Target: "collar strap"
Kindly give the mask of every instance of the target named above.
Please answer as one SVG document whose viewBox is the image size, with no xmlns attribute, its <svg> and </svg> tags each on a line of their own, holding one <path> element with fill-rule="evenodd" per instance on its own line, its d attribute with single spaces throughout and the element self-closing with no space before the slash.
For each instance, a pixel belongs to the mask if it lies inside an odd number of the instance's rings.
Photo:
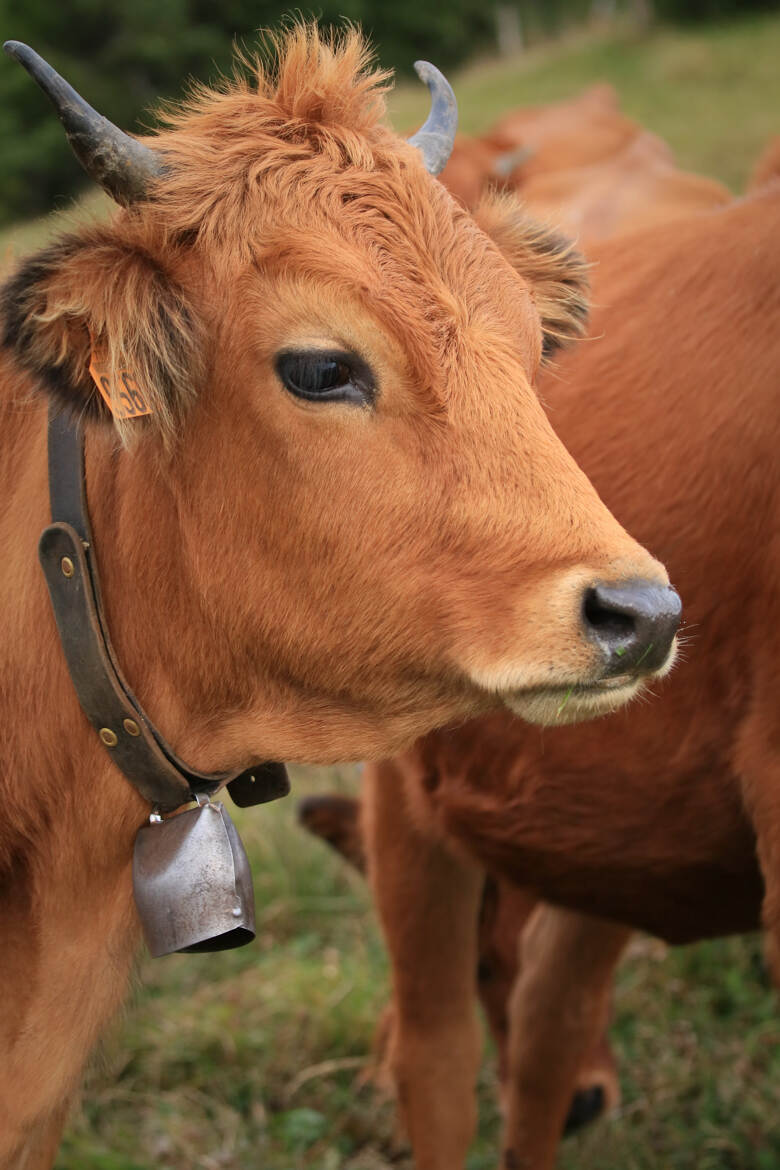
<svg viewBox="0 0 780 1170">
<path fill-rule="evenodd" d="M 289 793 L 289 781 L 283 763 L 265 762 L 236 774 L 202 774 L 187 767 L 175 754 L 141 708 L 121 672 L 108 633 L 102 604 L 86 499 L 82 426 L 50 411 L 48 437 L 49 482 L 52 524 L 41 533 L 38 556 L 46 579 L 63 650 L 76 693 L 86 715 L 115 764 L 146 800 L 165 812 L 193 800 L 196 793 L 211 794 L 226 785 L 234 802 L 243 807 L 273 800 Z"/>
</svg>

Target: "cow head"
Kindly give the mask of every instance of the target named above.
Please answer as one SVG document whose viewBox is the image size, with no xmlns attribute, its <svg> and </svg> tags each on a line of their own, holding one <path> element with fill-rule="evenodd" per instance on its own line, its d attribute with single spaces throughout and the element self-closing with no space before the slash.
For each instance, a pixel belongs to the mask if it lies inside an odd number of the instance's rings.
<svg viewBox="0 0 780 1170">
<path fill-rule="evenodd" d="M 125 672 L 144 705 L 172 743 L 203 769 L 240 767 L 257 758 L 325 760 L 391 752 L 434 725 L 505 702 L 531 720 L 553 722 L 610 710 L 668 663 L 679 607 L 662 568 L 621 529 L 554 435 L 532 387 L 543 354 L 580 333 L 585 311 L 584 263 L 566 244 L 523 222 L 515 203 L 491 203 L 473 220 L 430 174 L 431 138 L 406 142 L 382 125 L 384 75 L 367 71 L 364 45 L 354 32 L 335 44 L 300 26 L 285 37 L 277 70 L 193 94 L 145 144 L 114 139 L 87 165 L 124 206 L 110 222 L 76 232 L 25 263 L 3 292 L 4 343 L 34 383 L 88 418 L 87 484 L 109 622 Z M 116 423 L 97 394 L 88 370 L 92 345 L 100 347 L 110 368 L 131 370 L 152 409 L 147 417 Z M 71 137 L 82 159 L 89 155 L 79 124 Z"/>
</svg>

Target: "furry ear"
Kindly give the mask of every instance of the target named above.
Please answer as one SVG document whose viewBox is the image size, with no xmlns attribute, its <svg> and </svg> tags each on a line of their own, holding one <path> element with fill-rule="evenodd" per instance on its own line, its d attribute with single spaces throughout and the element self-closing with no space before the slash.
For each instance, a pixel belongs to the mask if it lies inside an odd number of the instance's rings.
<svg viewBox="0 0 780 1170">
<path fill-rule="evenodd" d="M 110 421 L 111 416 L 88 370 L 94 342 L 115 386 L 122 370 L 131 372 L 150 408 L 150 421 L 169 437 L 201 380 L 203 349 L 196 318 L 183 293 L 148 252 L 133 243 L 120 240 L 109 228 L 96 228 L 64 238 L 25 261 L 0 291 L 0 345 L 12 351 L 20 365 L 32 374 L 38 385 L 65 405 L 88 417 Z M 117 423 L 119 431 L 127 434 L 127 424 Z"/>
<path fill-rule="evenodd" d="M 547 360 L 555 351 L 568 345 L 584 334 L 588 316 L 589 298 L 588 264 L 572 243 L 547 226 L 528 217 L 517 197 L 511 194 L 490 194 L 479 204 L 473 217 L 499 248 L 507 260 L 528 283 L 541 319 L 543 334 L 542 358 Z"/>
</svg>

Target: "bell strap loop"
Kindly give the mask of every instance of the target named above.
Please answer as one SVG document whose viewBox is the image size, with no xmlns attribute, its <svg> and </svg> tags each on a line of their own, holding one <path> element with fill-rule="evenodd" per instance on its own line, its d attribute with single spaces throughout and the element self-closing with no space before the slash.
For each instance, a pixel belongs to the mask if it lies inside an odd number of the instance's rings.
<svg viewBox="0 0 780 1170">
<path fill-rule="evenodd" d="M 111 758 L 146 800 L 167 812 L 193 799 L 195 793 L 212 794 L 226 784 L 235 803 L 243 807 L 273 800 L 289 793 L 289 782 L 284 764 L 269 761 L 235 774 L 203 774 L 187 767 L 175 754 L 141 708 L 121 672 L 110 641 L 102 607 L 86 500 L 83 437 L 80 425 L 50 411 L 48 441 L 49 482 L 52 524 L 43 531 L 39 544 L 39 558 L 45 576 L 66 661 L 81 706 Z"/>
</svg>

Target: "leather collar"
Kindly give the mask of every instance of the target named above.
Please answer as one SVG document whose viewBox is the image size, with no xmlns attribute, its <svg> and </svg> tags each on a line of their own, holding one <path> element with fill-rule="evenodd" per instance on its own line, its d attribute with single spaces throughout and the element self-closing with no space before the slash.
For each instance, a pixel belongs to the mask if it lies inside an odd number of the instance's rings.
<svg viewBox="0 0 780 1170">
<path fill-rule="evenodd" d="M 110 641 L 102 605 L 87 504 L 84 465 L 84 445 L 81 425 L 50 409 L 48 435 L 48 471 L 52 522 L 40 535 L 39 558 L 46 579 L 63 650 L 76 693 L 86 715 L 115 764 L 145 799 L 161 811 L 170 811 L 194 799 L 196 794 L 212 794 L 226 785 L 234 802 L 243 808 L 285 796 L 290 788 L 285 765 L 269 761 L 235 774 L 202 774 L 188 767 L 174 753 L 139 704 L 123 676 Z"/>
</svg>

